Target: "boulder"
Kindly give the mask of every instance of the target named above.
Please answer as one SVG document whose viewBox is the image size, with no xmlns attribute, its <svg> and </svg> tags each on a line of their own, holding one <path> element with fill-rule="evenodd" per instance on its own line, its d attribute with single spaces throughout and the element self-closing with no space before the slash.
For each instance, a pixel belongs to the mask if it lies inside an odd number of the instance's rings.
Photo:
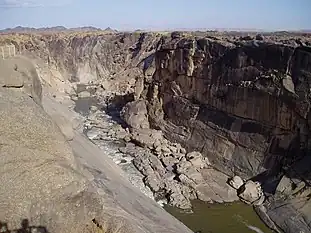
<svg viewBox="0 0 311 233">
<path fill-rule="evenodd" d="M 162 132 L 160 131 L 149 129 L 136 129 L 132 131 L 131 138 L 134 143 L 140 146 L 144 147 L 153 148 L 155 142 L 161 140 L 162 138 Z"/>
<path fill-rule="evenodd" d="M 179 161 L 179 160 L 171 156 L 167 156 L 169 157 L 165 157 L 161 158 L 162 163 L 167 167 L 170 167 L 178 163 Z"/>
<path fill-rule="evenodd" d="M 127 124 L 130 127 L 136 129 L 148 129 L 149 127 L 148 114 L 145 100 L 138 100 L 136 101 L 130 102 L 125 105 L 122 111 L 121 115 L 123 119 Z"/>
<path fill-rule="evenodd" d="M 170 147 L 169 145 L 170 152 L 174 153 L 178 153 L 179 152 L 179 148 L 176 147 L 171 145 Z"/>
<path fill-rule="evenodd" d="M 98 107 L 93 105 L 90 107 L 90 111 L 95 112 L 98 110 Z"/>
<path fill-rule="evenodd" d="M 238 190 L 244 183 L 243 179 L 242 178 L 238 176 L 235 176 L 229 180 L 229 185 L 235 189 Z"/>
<path fill-rule="evenodd" d="M 90 140 L 99 139 L 102 132 L 100 128 L 92 127 L 94 128 L 90 128 L 92 129 L 88 130 L 86 134 L 87 136 Z"/>
<path fill-rule="evenodd" d="M 172 181 L 166 183 L 167 188 L 169 192 L 168 191 L 169 194 L 168 203 L 173 206 L 175 206 L 181 209 L 187 209 L 185 210 L 191 209 L 192 205 L 191 204 L 191 200 L 196 198 L 196 194 L 193 191 L 193 190 L 186 186 L 180 185 L 176 180 L 172 180 Z"/>
<path fill-rule="evenodd" d="M 78 93 L 78 97 L 81 98 L 86 98 L 91 96 L 90 92 L 86 91 L 81 91 L 83 92 Z"/>
<path fill-rule="evenodd" d="M 209 165 L 210 165 L 210 163 L 207 158 L 204 158 L 200 152 L 193 151 L 195 152 L 191 152 L 186 155 L 187 160 L 190 161 L 193 166 L 198 169 L 202 169 Z"/>
<path fill-rule="evenodd" d="M 256 182 L 249 180 L 244 185 L 239 188 L 238 193 L 239 198 L 243 201 L 248 204 L 252 204 L 262 198 L 263 194 L 264 196 L 260 183 L 258 182 Z M 257 205 L 259 204 L 257 203 L 256 203 Z"/>
<path fill-rule="evenodd" d="M 236 190 L 226 183 L 228 179 L 228 176 L 212 168 L 202 169 L 201 173 L 204 179 L 204 182 L 203 182 L 196 187 L 196 190 L 199 191 L 200 196 L 201 200 L 208 199 L 208 198 L 217 203 L 231 202 L 239 200 Z"/>
<path fill-rule="evenodd" d="M 254 206 L 260 206 L 264 203 L 265 199 L 265 197 L 263 194 L 260 198 L 252 203 Z"/>
<path fill-rule="evenodd" d="M 185 148 L 180 148 L 180 153 L 184 154 L 188 153 L 187 152 Z"/>
<path fill-rule="evenodd" d="M 161 146 L 161 150 L 163 153 L 170 154 L 172 152 L 170 146 L 166 144 L 162 144 Z"/>
<path fill-rule="evenodd" d="M 290 178 L 288 178 L 285 174 L 281 179 L 276 189 L 276 191 L 285 195 L 290 195 L 293 189 L 293 184 L 294 184 Z"/>
<path fill-rule="evenodd" d="M 163 187 L 161 180 L 161 179 L 158 175 L 154 174 L 150 174 L 150 175 L 146 177 L 144 181 L 147 186 L 151 188 L 150 189 L 154 192 L 158 192 L 159 191 L 161 187 Z"/>
<path fill-rule="evenodd" d="M 176 169 L 177 174 L 184 175 L 190 179 L 195 183 L 197 184 L 204 183 L 205 181 L 202 175 L 197 169 L 197 168 L 193 166 L 191 162 L 182 160 L 177 164 Z"/>
</svg>

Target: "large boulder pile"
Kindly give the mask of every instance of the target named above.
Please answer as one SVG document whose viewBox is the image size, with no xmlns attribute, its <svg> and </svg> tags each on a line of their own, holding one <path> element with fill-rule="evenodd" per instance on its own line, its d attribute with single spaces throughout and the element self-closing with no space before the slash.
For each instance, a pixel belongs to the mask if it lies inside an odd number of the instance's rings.
<svg viewBox="0 0 311 233">
<path fill-rule="evenodd" d="M 171 142 L 163 137 L 162 131 L 154 129 L 150 129 L 148 114 L 145 100 L 136 100 L 125 105 L 122 111 L 123 120 L 126 122 L 130 132 L 130 141 L 125 148 L 120 148 L 120 151 L 125 154 L 132 154 L 135 167 L 144 175 L 144 182 L 154 194 L 157 200 L 167 202 L 171 205 L 176 206 L 182 209 L 191 209 L 191 200 L 199 198 L 204 201 L 221 203 L 234 201 L 238 199 L 236 194 L 233 189 L 226 184 L 226 175 L 222 174 L 211 167 L 208 158 L 202 156 L 200 152 L 194 151 L 187 153 L 186 149 L 179 144 Z M 143 148 L 145 150 L 138 149 L 138 147 Z"/>
</svg>

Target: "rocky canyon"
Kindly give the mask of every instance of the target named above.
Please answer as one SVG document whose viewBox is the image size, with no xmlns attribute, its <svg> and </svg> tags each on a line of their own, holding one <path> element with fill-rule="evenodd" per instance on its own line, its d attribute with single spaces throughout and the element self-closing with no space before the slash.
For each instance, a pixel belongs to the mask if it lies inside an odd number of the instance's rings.
<svg viewBox="0 0 311 233">
<path fill-rule="evenodd" d="M 307 34 L 281 34 L 269 33 L 265 35 L 205 32 L 119 32 L 118 31 L 84 31 L 5 33 L 0 35 L 2 58 L 0 62 L 0 179 L 2 186 L 0 190 L 0 221 L 7 223 L 9 227 L 17 228 L 21 218 L 29 219 L 34 225 L 44 226 L 51 232 L 93 232 L 94 228 L 114 230 L 121 232 L 191 232 L 188 228 L 162 209 L 161 204 L 168 204 L 186 210 L 191 210 L 191 201 L 197 199 L 210 203 L 226 203 L 240 200 L 252 206 L 263 222 L 274 231 L 288 233 L 311 232 L 311 139 L 310 135 L 311 117 L 310 107 L 311 99 L 311 36 Z"/>
</svg>

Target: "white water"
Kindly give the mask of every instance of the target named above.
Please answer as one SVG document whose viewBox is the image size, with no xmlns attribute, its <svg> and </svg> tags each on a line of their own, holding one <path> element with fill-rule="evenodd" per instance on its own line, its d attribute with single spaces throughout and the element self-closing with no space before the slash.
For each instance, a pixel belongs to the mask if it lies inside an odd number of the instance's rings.
<svg viewBox="0 0 311 233">
<path fill-rule="evenodd" d="M 249 229 L 254 231 L 258 233 L 265 233 L 257 227 L 249 225 L 246 225 Z"/>
</svg>

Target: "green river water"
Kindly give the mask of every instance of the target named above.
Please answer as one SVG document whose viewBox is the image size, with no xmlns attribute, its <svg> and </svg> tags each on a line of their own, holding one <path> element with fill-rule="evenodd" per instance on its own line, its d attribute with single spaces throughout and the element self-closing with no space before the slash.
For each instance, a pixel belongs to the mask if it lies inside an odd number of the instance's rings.
<svg viewBox="0 0 311 233">
<path fill-rule="evenodd" d="M 272 233 L 272 231 L 268 228 L 265 225 L 260 219 L 254 211 L 252 207 L 243 203 L 239 202 L 232 203 L 226 204 L 210 204 L 199 201 L 192 201 L 193 207 L 193 213 L 187 213 L 179 209 L 169 206 L 165 206 L 165 208 L 168 212 L 174 216 L 195 232 L 206 233 L 253 233 L 257 231 L 248 228 L 247 226 L 252 226 L 257 228 L 261 230 L 256 232 Z"/>
</svg>

